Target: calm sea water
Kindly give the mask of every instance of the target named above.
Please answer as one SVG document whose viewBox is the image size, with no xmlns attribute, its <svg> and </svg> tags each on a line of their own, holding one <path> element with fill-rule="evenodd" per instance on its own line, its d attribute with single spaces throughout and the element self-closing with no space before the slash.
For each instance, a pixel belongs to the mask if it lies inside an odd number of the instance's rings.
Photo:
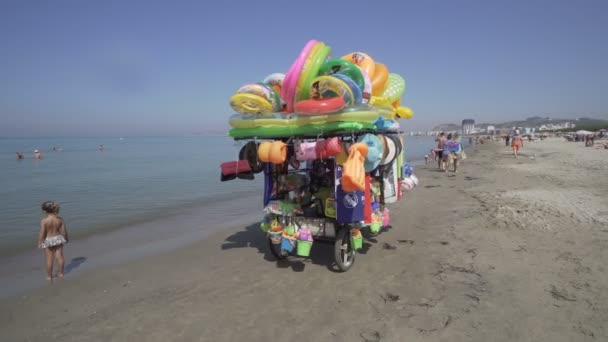
<svg viewBox="0 0 608 342">
<path fill-rule="evenodd" d="M 236 160 L 240 146 L 228 137 L 196 137 L 157 138 L 13 139 L 0 139 L 0 248 L 3 255 L 34 244 L 41 217 L 40 204 L 48 199 L 61 203 L 61 212 L 73 237 L 110 228 L 119 228 L 133 222 L 178 213 L 181 208 L 197 205 L 204 205 L 205 201 L 226 201 L 229 208 L 230 198 L 262 191 L 263 181 L 258 175 L 254 181 L 238 180 L 220 183 L 219 164 L 224 161 Z M 406 137 L 406 159 L 411 160 L 422 159 L 433 144 L 432 138 L 422 138 Z M 34 149 L 39 149 L 44 157 L 40 160 L 34 160 L 32 156 Z M 24 152 L 25 160 L 16 160 L 15 151 Z M 105 146 L 102 152 L 98 148 L 101 143 Z"/>
</svg>

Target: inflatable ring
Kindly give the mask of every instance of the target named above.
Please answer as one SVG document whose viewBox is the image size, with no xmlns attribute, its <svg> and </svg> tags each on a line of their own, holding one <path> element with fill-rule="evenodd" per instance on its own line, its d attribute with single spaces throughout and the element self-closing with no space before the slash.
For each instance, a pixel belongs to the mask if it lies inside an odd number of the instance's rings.
<svg viewBox="0 0 608 342">
<path fill-rule="evenodd" d="M 310 40 L 304 47 L 300 53 L 298 57 L 294 62 L 287 73 L 284 80 L 283 86 L 281 90 L 281 96 L 287 105 L 286 111 L 292 112 L 294 103 L 293 102 L 298 81 L 300 73 L 308 55 L 309 55 L 314 46 L 318 43 L 316 40 Z"/>
<path fill-rule="evenodd" d="M 341 58 L 361 67 L 361 69 L 367 73 L 369 77 L 373 79 L 375 70 L 375 62 L 370 56 L 365 53 L 361 52 L 355 52 L 342 56 Z"/>
<path fill-rule="evenodd" d="M 380 63 L 375 63 L 375 70 L 374 75 L 371 79 L 372 83 L 373 95 L 382 95 L 387 86 L 389 75 L 389 70 L 385 65 Z"/>
<path fill-rule="evenodd" d="M 275 112 L 280 112 L 282 108 L 282 101 L 279 95 L 275 89 L 275 88 L 270 85 L 270 84 L 259 82 L 261 83 L 256 83 L 259 85 L 264 87 L 269 90 L 270 94 L 270 96 L 269 100 L 273 108 L 274 113 Z"/>
<path fill-rule="evenodd" d="M 402 106 L 397 108 L 396 113 L 397 117 L 405 119 L 411 119 L 414 115 L 413 111 L 408 107 Z"/>
<path fill-rule="evenodd" d="M 353 93 L 354 99 L 354 105 L 358 105 L 362 103 L 362 93 L 361 89 L 352 79 L 345 75 L 339 74 L 335 74 L 331 76 L 338 78 L 347 84 Z"/>
<path fill-rule="evenodd" d="M 388 84 L 387 88 L 383 91 L 382 97 L 385 98 L 388 103 L 392 103 L 396 101 L 402 97 L 406 87 L 405 80 L 399 75 L 392 73 L 389 75 Z"/>
<path fill-rule="evenodd" d="M 342 97 L 333 97 L 335 98 L 321 99 L 313 99 L 303 100 L 296 103 L 295 107 L 295 111 L 300 115 L 313 115 L 333 113 L 337 112 L 345 108 L 346 103 Z"/>
<path fill-rule="evenodd" d="M 322 42 L 318 42 L 311 50 L 304 63 L 298 76 L 295 88 L 294 96 L 292 102 L 292 110 L 293 112 L 293 107 L 297 101 L 298 97 L 301 92 L 301 85 L 304 81 L 304 79 L 308 74 L 314 58 L 320 50 L 324 45 Z"/>
<path fill-rule="evenodd" d="M 316 53 L 311 59 L 311 62 L 307 68 L 307 69 L 302 71 L 303 74 L 300 77 L 300 81 L 296 89 L 296 101 L 310 99 L 309 89 L 313 79 L 319 74 L 319 70 L 331 52 L 331 47 L 323 45 Z"/>
<path fill-rule="evenodd" d="M 264 78 L 263 83 L 268 84 L 274 88 L 279 95 L 285 78 L 285 74 L 279 73 L 274 73 L 269 75 Z"/>
<path fill-rule="evenodd" d="M 313 79 L 310 89 L 310 93 L 312 98 L 326 98 L 340 96 L 338 97 L 343 97 L 346 104 L 348 106 L 355 104 L 354 95 L 348 84 L 336 77 L 332 76 L 320 76 Z"/>
<path fill-rule="evenodd" d="M 239 93 L 230 97 L 230 106 L 237 112 L 243 114 L 265 114 L 273 112 L 272 104 L 265 98 L 257 95 L 245 93 Z"/>
<path fill-rule="evenodd" d="M 318 115 L 300 115 L 292 114 L 287 116 L 279 115 L 272 117 L 259 118 L 255 116 L 248 117 L 241 115 L 233 115 L 229 120 L 230 127 L 237 128 L 284 127 L 294 127 L 308 125 L 323 124 L 337 122 L 362 122 L 371 123 L 379 118 L 379 113 L 375 111 L 358 111 L 356 112 L 347 112 Z"/>
<path fill-rule="evenodd" d="M 375 127 L 372 123 L 366 122 L 330 122 L 330 123 L 299 126 L 290 126 L 286 127 L 276 126 L 265 127 L 245 128 L 234 128 L 229 131 L 228 135 L 233 138 L 242 139 L 252 138 L 256 137 L 261 138 L 276 138 L 296 136 L 313 136 L 326 134 L 353 133 L 360 131 L 375 131 Z"/>
<path fill-rule="evenodd" d="M 362 103 L 369 103 L 372 96 L 373 87 L 372 86 L 372 82 L 370 78 L 367 74 L 366 72 L 359 68 L 361 70 L 364 80 L 364 85 L 362 93 Z"/>
<path fill-rule="evenodd" d="M 361 89 L 365 89 L 365 80 L 363 75 L 363 71 L 356 65 L 346 60 L 342 59 L 332 59 L 323 64 L 319 70 L 319 76 L 324 75 L 329 75 L 340 74 L 345 75 L 352 79 L 359 87 Z M 371 88 L 370 91 L 371 94 Z"/>
</svg>

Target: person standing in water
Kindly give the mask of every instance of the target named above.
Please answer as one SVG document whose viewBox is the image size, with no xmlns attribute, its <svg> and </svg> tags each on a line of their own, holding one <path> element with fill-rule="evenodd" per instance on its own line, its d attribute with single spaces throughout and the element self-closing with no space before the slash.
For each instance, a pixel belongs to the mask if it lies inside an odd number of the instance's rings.
<svg viewBox="0 0 608 342">
<path fill-rule="evenodd" d="M 21 160 L 25 158 L 24 157 L 22 153 L 18 152 L 16 152 L 16 158 L 17 160 Z"/>
<path fill-rule="evenodd" d="M 42 157 L 40 152 L 38 152 L 40 151 L 36 149 L 35 151 L 34 149 L 34 153 L 33 158 L 36 159 L 41 159 L 41 157 Z"/>
<path fill-rule="evenodd" d="M 518 129 L 515 131 L 515 135 L 513 136 L 511 144 L 513 151 L 514 158 L 516 158 L 518 157 L 518 153 L 521 148 L 523 148 L 523 140 Z"/>
<path fill-rule="evenodd" d="M 63 220 L 59 215 L 59 204 L 51 201 L 47 201 L 41 204 L 42 211 L 46 213 L 46 217 L 41 220 L 37 244 L 38 248 L 45 249 L 47 281 L 51 282 L 53 278 L 53 272 L 54 260 L 57 260 L 58 266 L 58 271 L 57 276 L 62 279 L 64 275 L 64 263 L 63 246 L 69 241 L 66 226 Z"/>
</svg>

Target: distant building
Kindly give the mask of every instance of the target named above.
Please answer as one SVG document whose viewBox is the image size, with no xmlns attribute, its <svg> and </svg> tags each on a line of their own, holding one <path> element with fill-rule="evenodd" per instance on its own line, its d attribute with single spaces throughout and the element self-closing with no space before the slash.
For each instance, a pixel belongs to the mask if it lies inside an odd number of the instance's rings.
<svg viewBox="0 0 608 342">
<path fill-rule="evenodd" d="M 495 132 L 496 131 L 494 126 L 492 125 L 488 125 L 486 129 L 486 132 L 489 134 L 494 134 Z"/>
<path fill-rule="evenodd" d="M 467 134 L 472 134 L 475 130 L 475 121 L 472 119 L 464 119 L 462 122 L 462 133 L 466 135 Z"/>
</svg>

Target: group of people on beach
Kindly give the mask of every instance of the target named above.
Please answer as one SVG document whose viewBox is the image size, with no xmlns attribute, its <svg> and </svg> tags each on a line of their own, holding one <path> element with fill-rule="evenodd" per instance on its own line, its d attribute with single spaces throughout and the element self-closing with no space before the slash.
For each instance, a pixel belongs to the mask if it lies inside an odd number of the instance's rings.
<svg viewBox="0 0 608 342">
<path fill-rule="evenodd" d="M 453 165 L 453 172 L 457 172 L 459 161 L 465 160 L 466 156 L 462 146 L 460 134 L 455 134 L 453 135 L 450 133 L 446 135 L 443 131 L 436 137 L 437 147 L 430 150 L 434 160 L 438 162 L 438 168 L 446 173 L 450 165 Z M 427 154 L 424 161 L 428 162 L 429 158 Z"/>
</svg>

